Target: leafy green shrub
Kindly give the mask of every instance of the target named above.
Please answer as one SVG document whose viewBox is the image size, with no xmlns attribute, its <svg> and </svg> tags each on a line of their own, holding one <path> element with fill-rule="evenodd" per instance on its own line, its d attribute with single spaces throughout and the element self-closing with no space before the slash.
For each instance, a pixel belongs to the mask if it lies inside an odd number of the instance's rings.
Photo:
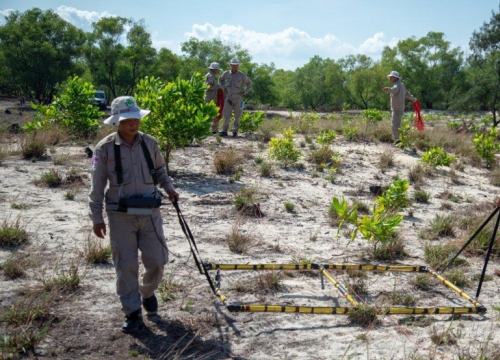
<svg viewBox="0 0 500 360">
<path fill-rule="evenodd" d="M 324 129 L 322 130 L 321 130 L 320 134 L 317 138 L 317 142 L 322 145 L 328 145 L 332 143 L 336 139 L 337 135 L 337 134 L 334 130 L 330 130 Z"/>
<path fill-rule="evenodd" d="M 357 126 L 351 126 L 347 125 L 343 127 L 343 129 L 342 133 L 344 137 L 347 141 L 353 141 L 358 139 L 359 127 Z"/>
<path fill-rule="evenodd" d="M 287 212 L 293 212 L 295 208 L 295 206 L 292 202 L 286 201 L 284 202 L 284 206 Z"/>
<path fill-rule="evenodd" d="M 447 121 L 446 124 L 445 124 L 447 128 L 453 130 L 458 130 L 456 129 L 460 128 L 460 122 L 455 120 L 449 120 L 451 121 Z"/>
<path fill-rule="evenodd" d="M 406 208 L 410 204 L 409 199 L 407 193 L 409 186 L 408 181 L 404 179 L 395 179 L 389 186 L 389 187 L 375 202 L 382 205 L 389 211 L 395 211 Z"/>
<path fill-rule="evenodd" d="M 165 84 L 158 78 L 145 78 L 140 81 L 137 87 L 137 93 L 135 97 L 139 106 L 151 110 L 150 114 L 141 121 L 141 127 L 143 131 L 155 137 L 158 141 L 161 148 L 165 150 L 165 160 L 167 171 L 169 171 L 170 156 L 173 149 L 181 147 L 183 149 L 194 141 L 200 141 L 210 135 L 210 127 L 218 112 L 216 105 L 212 102 L 208 103 L 204 102 L 205 83 L 202 74 L 196 73 L 188 80 L 183 80 L 179 78 L 172 82 Z"/>
<path fill-rule="evenodd" d="M 255 111 L 257 112 L 244 112 L 241 117 L 240 122 L 240 126 L 239 130 L 242 132 L 249 133 L 255 132 L 263 122 L 264 120 L 265 115 L 264 113 L 260 111 Z"/>
<path fill-rule="evenodd" d="M 476 152 L 479 156 L 479 157 L 485 161 L 487 167 L 490 168 L 495 164 L 495 153 L 500 150 L 500 144 L 497 143 L 498 132 L 496 127 L 494 127 L 486 134 L 475 134 L 472 141 Z"/>
<path fill-rule="evenodd" d="M 450 155 L 447 154 L 441 146 L 437 148 L 432 148 L 424 153 L 422 155 L 421 159 L 424 163 L 428 164 L 433 167 L 444 166 L 449 166 L 456 156 Z"/>
<path fill-rule="evenodd" d="M 368 122 L 375 123 L 380 122 L 383 118 L 382 112 L 381 114 L 380 111 L 373 109 L 367 109 L 362 111 L 362 118 L 366 121 L 370 121 Z"/>
<path fill-rule="evenodd" d="M 37 112 L 37 116 L 32 122 L 28 122 L 24 127 L 27 130 L 47 129 L 55 125 L 61 126 L 77 136 L 88 138 L 95 135 L 99 127 L 98 119 L 104 114 L 92 105 L 90 100 L 94 97 L 94 90 L 93 85 L 76 76 L 67 80 L 66 84 L 63 85 L 61 95 L 54 97 L 54 102 L 49 105 L 31 105 Z"/>
<path fill-rule="evenodd" d="M 269 157 L 272 159 L 283 162 L 285 166 L 296 163 L 301 154 L 300 150 L 296 149 L 293 144 L 293 140 L 295 137 L 294 131 L 290 129 L 284 132 L 283 137 L 279 138 L 272 138 L 269 144 L 270 148 L 268 152 Z"/>
<path fill-rule="evenodd" d="M 399 138 L 399 142 L 396 146 L 402 149 L 403 149 L 411 147 L 413 145 L 411 142 L 410 137 L 410 133 L 412 129 L 408 121 L 403 121 L 399 129 L 400 134 L 398 140 Z"/>
</svg>

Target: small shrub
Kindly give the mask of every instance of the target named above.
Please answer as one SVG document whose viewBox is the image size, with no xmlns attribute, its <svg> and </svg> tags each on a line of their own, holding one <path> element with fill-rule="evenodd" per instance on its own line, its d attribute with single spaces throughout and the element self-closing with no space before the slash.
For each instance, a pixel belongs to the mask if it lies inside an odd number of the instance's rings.
<svg viewBox="0 0 500 360">
<path fill-rule="evenodd" d="M 446 266 L 453 257 L 458 250 L 456 246 L 449 244 L 441 244 L 434 246 L 426 245 L 424 248 L 424 257 L 431 267 L 435 269 L 440 268 Z M 457 258 L 452 265 L 457 266 L 462 265 L 466 263 L 466 261 L 459 258 Z"/>
<path fill-rule="evenodd" d="M 392 292 L 390 296 L 390 301 L 392 305 L 400 305 L 408 307 L 415 307 L 417 301 L 416 300 L 414 296 L 408 293 L 404 292 Z"/>
<path fill-rule="evenodd" d="M 244 188 L 235 194 L 235 198 L 233 203 L 236 208 L 236 209 L 240 211 L 245 209 L 247 206 L 255 203 L 255 197 L 257 193 L 256 189 L 252 187 L 250 188 Z"/>
<path fill-rule="evenodd" d="M 284 202 L 284 206 L 287 212 L 294 212 L 295 206 L 292 202 L 286 201 Z"/>
<path fill-rule="evenodd" d="M 336 168 L 340 162 L 340 156 L 328 147 L 324 146 L 319 149 L 310 153 L 309 159 L 316 167 L 316 171 L 323 171 L 325 168 L 330 167 Z"/>
<path fill-rule="evenodd" d="M 409 204 L 409 201 L 407 193 L 409 186 L 408 181 L 404 179 L 395 179 L 389 186 L 389 188 L 378 198 L 375 203 L 383 205 L 388 211 L 394 211 L 406 208 Z"/>
<path fill-rule="evenodd" d="M 426 274 L 418 274 L 415 279 L 414 283 L 414 287 L 419 290 L 426 291 L 430 290 L 431 288 L 432 283 L 432 279 L 430 275 Z"/>
<path fill-rule="evenodd" d="M 415 184 L 420 184 L 426 176 L 427 177 L 428 177 L 432 175 L 432 169 L 426 165 L 419 163 L 418 163 L 414 166 L 410 167 L 409 173 L 408 176 L 409 182 Z"/>
<path fill-rule="evenodd" d="M 359 134 L 359 127 L 357 126 L 351 126 L 348 125 L 344 126 L 342 133 L 346 141 L 354 141 L 358 139 Z"/>
<path fill-rule="evenodd" d="M 283 276 L 281 272 L 269 271 L 261 273 L 256 277 L 255 282 L 255 286 L 256 290 L 266 291 L 269 290 L 282 290 L 282 284 Z"/>
<path fill-rule="evenodd" d="M 171 301 L 176 299 L 177 295 L 176 294 L 183 289 L 183 284 L 177 281 L 176 277 L 177 267 L 172 267 L 169 272 L 167 272 L 163 279 L 160 283 L 158 289 L 159 293 L 159 297 L 165 302 Z"/>
<path fill-rule="evenodd" d="M 382 172 L 385 173 L 389 167 L 394 165 L 394 158 L 395 152 L 393 151 L 385 151 L 380 155 L 379 160 L 379 165 Z"/>
<path fill-rule="evenodd" d="M 269 157 L 274 160 L 283 162 L 285 166 L 293 164 L 298 160 L 301 155 L 300 150 L 296 149 L 293 144 L 293 140 L 295 137 L 294 131 L 290 129 L 285 131 L 282 138 L 272 138 L 269 144 L 270 148 L 268 152 Z"/>
<path fill-rule="evenodd" d="M 430 194 L 428 192 L 421 190 L 416 190 L 413 195 L 415 201 L 421 203 L 428 203 L 430 198 Z"/>
<path fill-rule="evenodd" d="M 430 220 L 430 231 L 438 237 L 442 237 L 455 236 L 453 224 L 454 219 L 451 215 L 447 216 L 443 216 L 436 214 L 434 219 Z"/>
<path fill-rule="evenodd" d="M 240 156 L 234 149 L 230 148 L 228 149 L 224 149 L 215 154 L 214 160 L 214 164 L 215 168 L 217 174 L 233 174 L 238 166 L 242 160 Z"/>
<path fill-rule="evenodd" d="M 467 277 L 462 269 L 453 269 L 450 271 L 448 271 L 443 274 L 443 277 L 458 287 L 461 288 L 470 286 L 471 282 L 469 278 Z"/>
<path fill-rule="evenodd" d="M 425 163 L 429 164 L 429 165 L 434 167 L 443 166 L 449 166 L 456 156 L 450 155 L 447 154 L 441 146 L 437 148 L 432 148 L 422 154 L 421 160 Z"/>
<path fill-rule="evenodd" d="M 321 131 L 319 136 L 317 138 L 317 142 L 322 145 L 325 146 L 330 145 L 336 139 L 337 135 L 335 131 L 333 130 L 327 130 L 325 129 Z"/>
<path fill-rule="evenodd" d="M 37 159 L 44 155 L 48 145 L 48 141 L 42 133 L 34 132 L 33 133 L 24 135 L 20 140 L 20 145 L 22 157 L 29 160 L 33 159 Z"/>
<path fill-rule="evenodd" d="M 496 152 L 500 151 L 500 144 L 497 143 L 498 133 L 497 128 L 493 127 L 487 134 L 475 134 L 472 141 L 476 152 L 480 158 L 484 160 L 487 168 L 492 168 L 496 162 L 495 155 Z"/>
<path fill-rule="evenodd" d="M 89 236 L 87 238 L 84 246 L 83 255 L 87 263 L 92 264 L 102 264 L 109 263 L 112 254 L 111 249 L 109 245 L 104 245 L 101 240 L 96 240 Z"/>
<path fill-rule="evenodd" d="M 226 242 L 228 246 L 231 251 L 236 253 L 241 254 L 247 253 L 248 248 L 254 241 L 253 237 L 249 234 L 245 234 L 241 232 L 237 226 L 233 226 L 230 232 L 226 238 Z"/>
<path fill-rule="evenodd" d="M 362 111 L 362 118 L 366 121 L 370 122 L 370 123 L 374 124 L 381 121 L 383 118 L 383 116 L 381 112 L 377 110 L 373 109 L 367 109 Z"/>
<path fill-rule="evenodd" d="M 360 304 L 358 308 L 348 312 L 348 317 L 349 321 L 364 327 L 372 325 L 376 325 L 377 321 L 377 312 L 375 307 L 362 304 Z"/>
<path fill-rule="evenodd" d="M 272 175 L 273 171 L 272 164 L 270 163 L 264 162 L 260 164 L 259 168 L 260 176 L 263 177 L 268 177 Z"/>
<path fill-rule="evenodd" d="M 56 291 L 64 293 L 72 293 L 78 290 L 80 282 L 80 276 L 78 272 L 78 267 L 72 266 L 67 270 L 63 270 L 58 273 L 56 277 L 46 278 L 42 278 L 40 279 L 43 285 L 43 290 L 46 292 Z"/>
<path fill-rule="evenodd" d="M 1 265 L 0 264 L 0 268 L 3 272 L 4 276 L 12 280 L 22 277 L 26 276 L 26 270 L 28 262 L 23 259 L 19 256 L 14 254 Z"/>
<path fill-rule="evenodd" d="M 239 130 L 242 132 L 249 133 L 255 132 L 263 122 L 264 120 L 265 115 L 262 111 L 250 112 L 245 111 L 242 115 L 241 117 Z"/>
<path fill-rule="evenodd" d="M 56 169 L 52 169 L 47 172 L 42 173 L 41 178 L 37 180 L 36 179 L 35 184 L 39 186 L 53 187 L 57 187 L 61 185 L 63 180 L 61 175 L 59 171 Z"/>
<path fill-rule="evenodd" d="M 0 247 L 9 248 L 16 247 L 24 244 L 29 241 L 30 237 L 27 231 L 21 226 L 19 217 L 14 221 L 12 222 L 5 218 L 0 227 Z"/>
</svg>

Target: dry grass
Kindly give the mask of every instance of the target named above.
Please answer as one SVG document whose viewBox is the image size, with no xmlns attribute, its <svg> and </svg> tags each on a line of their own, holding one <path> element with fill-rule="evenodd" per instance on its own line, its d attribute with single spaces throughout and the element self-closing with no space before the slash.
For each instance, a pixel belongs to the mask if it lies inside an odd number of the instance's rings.
<svg viewBox="0 0 500 360">
<path fill-rule="evenodd" d="M 222 175 L 235 173 L 236 169 L 242 162 L 242 158 L 240 154 L 235 150 L 230 148 L 228 149 L 223 149 L 216 153 L 214 157 L 214 164 L 216 173 Z"/>
<path fill-rule="evenodd" d="M 241 230 L 241 226 L 237 221 L 232 227 L 230 233 L 226 237 L 226 242 L 230 250 L 235 253 L 242 254 L 247 253 L 249 248 L 255 241 L 255 240 L 251 233 L 247 232 L 245 233 Z"/>
<path fill-rule="evenodd" d="M 11 248 L 19 246 L 29 242 L 30 236 L 23 226 L 20 221 L 19 215 L 16 220 L 12 221 L 8 218 L 4 219 L 0 228 L 0 247 Z"/>
<path fill-rule="evenodd" d="M 379 161 L 379 165 L 382 172 L 385 173 L 389 167 L 393 166 L 394 162 L 395 150 L 386 150 L 380 154 Z"/>
</svg>

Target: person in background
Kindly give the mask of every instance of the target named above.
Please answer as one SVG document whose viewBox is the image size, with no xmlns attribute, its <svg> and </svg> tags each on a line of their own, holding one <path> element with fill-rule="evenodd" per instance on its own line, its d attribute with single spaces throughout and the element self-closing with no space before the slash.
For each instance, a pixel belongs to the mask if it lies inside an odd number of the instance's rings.
<svg viewBox="0 0 500 360">
<path fill-rule="evenodd" d="M 159 306 L 154 292 L 163 278 L 164 265 L 168 262 L 168 252 L 162 226 L 162 220 L 159 207 L 161 194 L 156 185 L 157 183 L 166 191 L 171 202 L 176 202 L 179 197 L 172 184 L 172 179 L 167 175 L 164 159 L 160 152 L 157 140 L 150 136 L 139 131 L 141 119 L 149 114 L 150 110 L 143 110 L 138 107 L 134 98 L 129 96 L 120 96 L 111 103 L 111 115 L 103 122 L 108 125 L 118 125 L 117 131 L 107 136 L 96 145 L 93 155 L 92 166 L 92 183 L 89 198 L 90 214 L 93 224 L 93 233 L 100 238 L 104 238 L 107 232 L 103 214 L 104 201 L 108 220 L 111 250 L 117 278 L 116 283 L 117 294 L 120 300 L 125 318 L 121 330 L 126 333 L 134 332 L 143 324 L 141 304 L 149 315 L 155 315 Z M 139 265 L 138 254 L 140 250 L 145 272 L 142 277 L 142 284 L 139 283 Z M 141 201 L 139 208 L 128 207 L 127 200 Z"/>
<path fill-rule="evenodd" d="M 216 105 L 218 103 L 217 90 L 219 89 L 218 84 L 216 77 L 220 69 L 220 65 L 216 62 L 212 62 L 209 67 L 209 72 L 205 76 L 205 84 L 209 87 L 205 91 L 205 102 L 209 102 L 213 100 Z M 218 133 L 218 128 L 220 117 L 216 116 L 213 121 L 211 128 L 212 135 Z"/>
<path fill-rule="evenodd" d="M 391 73 L 387 76 L 389 80 L 393 85 L 392 87 L 386 87 L 382 88 L 382 92 L 389 92 L 391 101 L 391 109 L 392 131 L 394 143 L 396 145 L 398 145 L 400 141 L 399 139 L 400 133 L 399 128 L 401 127 L 401 123 L 404 112 L 405 106 L 405 98 L 414 102 L 418 100 L 407 90 L 405 85 L 400 81 L 401 77 L 397 71 L 391 71 Z"/>
<path fill-rule="evenodd" d="M 231 69 L 224 72 L 219 78 L 219 85 L 224 92 L 225 98 L 223 112 L 223 118 L 224 118 L 222 131 L 218 134 L 221 136 L 228 136 L 229 122 L 234 111 L 234 121 L 232 133 L 235 138 L 238 134 L 238 133 L 242 111 L 242 98 L 249 92 L 252 87 L 252 82 L 244 73 L 238 70 L 240 63 L 235 57 L 229 63 Z"/>
</svg>

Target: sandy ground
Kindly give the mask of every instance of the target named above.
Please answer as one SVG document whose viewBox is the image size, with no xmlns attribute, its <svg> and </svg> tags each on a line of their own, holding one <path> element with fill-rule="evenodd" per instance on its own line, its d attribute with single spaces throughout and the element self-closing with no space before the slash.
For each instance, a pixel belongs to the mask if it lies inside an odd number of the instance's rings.
<svg viewBox="0 0 500 360">
<path fill-rule="evenodd" d="M 160 301 L 159 316 L 145 320 L 146 327 L 136 335 L 123 335 L 119 329 L 122 319 L 118 300 L 114 295 L 115 274 L 112 265 L 86 265 L 81 256 L 85 242 L 92 237 L 87 203 L 91 163 L 84 151 L 85 143 L 51 147 L 49 157 L 35 162 L 21 160 L 18 154 L 10 155 L 0 166 L 0 221 L 18 219 L 32 236 L 29 244 L 14 251 L 36 260 L 25 278 L 10 280 L 0 274 L 0 307 L 4 309 L 14 303 L 27 289 L 39 286 L 41 276 L 51 276 L 76 265 L 81 276 L 80 289 L 55 309 L 60 321 L 52 325 L 29 357 L 55 357 L 66 359 L 172 358 L 176 351 L 182 352 L 182 358 L 235 359 L 459 359 L 477 359 L 483 350 L 492 358 L 500 358 L 500 332 L 497 312 L 493 308 L 500 304 L 499 279 L 494 272 L 500 265 L 494 258 L 486 271 L 492 280 L 484 282 L 479 300 L 487 309 L 486 314 L 465 316 L 435 315 L 411 317 L 398 315 L 379 315 L 377 324 L 365 327 L 351 323 L 345 315 L 323 315 L 268 313 L 230 313 L 211 292 L 205 278 L 198 272 L 172 206 L 163 206 L 164 229 L 171 253 L 164 277 L 177 284 L 176 299 L 166 302 Z M 175 151 L 171 164 L 172 176 L 181 197 L 179 205 L 192 231 L 204 262 L 237 264 L 262 263 L 288 264 L 304 258 L 318 263 L 347 264 L 376 263 L 371 258 L 371 245 L 359 238 L 351 242 L 345 233 L 330 225 L 327 210 L 333 196 L 364 202 L 371 207 L 375 198 L 368 190 L 370 185 L 387 185 L 397 175 L 407 179 L 409 168 L 418 161 L 418 154 L 403 151 L 386 144 L 354 143 L 338 138 L 331 147 L 344 156 L 334 184 L 327 180 L 325 172 L 316 174 L 313 166 L 303 158 L 304 169 L 285 169 L 274 164 L 272 177 L 261 177 L 255 159 L 259 156 L 266 158 L 266 150 L 255 140 L 241 136 L 220 141 L 211 136 L 199 146 Z M 447 169 L 442 169 L 426 180 L 423 189 L 432 195 L 429 204 L 414 203 L 402 213 L 405 217 L 399 228 L 408 256 L 391 264 L 426 265 L 423 251 L 426 241 L 420 237 L 436 214 L 444 215 L 462 210 L 469 211 L 478 204 L 491 204 L 499 191 L 488 180 L 488 170 L 468 166 L 458 173 L 459 185 L 451 181 Z M 349 303 L 332 284 L 326 281 L 324 290 L 319 275 L 308 272 L 285 272 L 280 290 L 242 290 L 245 284 L 253 284 L 263 272 L 225 271 L 222 275 L 221 290 L 230 303 L 349 307 Z M 384 306 L 390 293 L 412 294 L 420 307 L 469 306 L 468 302 L 440 283 L 428 291 L 416 290 L 413 285 L 416 273 L 369 272 L 365 280 L 369 292 L 359 301 Z M 41 174 L 54 168 L 66 175 L 72 168 L 82 175 L 83 183 L 75 187 L 76 196 L 73 201 L 63 199 L 69 187 L 45 188 L 34 184 Z M 230 147 L 244 155 L 242 179 L 230 182 L 231 175 L 217 175 L 212 161 L 216 152 Z M 262 217 L 239 215 L 233 204 L 235 193 L 246 186 L 257 189 Z M 246 254 L 236 254 L 230 251 L 226 240 L 233 228 L 252 237 L 253 241 Z M 394 151 L 395 164 L 383 174 L 378 164 L 380 153 Z M 470 256 L 466 274 L 470 277 L 481 272 L 484 258 Z M 432 334 L 446 331 L 456 340 L 437 346 L 431 339 Z M 330 271 L 331 276 L 344 285 L 352 280 L 343 271 Z M 5 138 L 1 148 L 13 150 L 19 145 L 16 136 Z M 0 248 L 0 265 L 13 255 L 14 250 Z M 71 159 L 66 165 L 54 165 L 53 159 L 64 155 Z M 439 197 L 447 191 L 460 199 L 457 203 Z M 463 289 L 472 296 L 476 294 L 477 281 L 473 281 L 471 287 Z M 285 200 L 295 205 L 294 212 L 288 212 L 284 206 Z M 25 204 L 24 209 L 13 209 L 11 203 Z M 446 243 L 455 239 L 441 238 L 433 243 Z"/>
</svg>

